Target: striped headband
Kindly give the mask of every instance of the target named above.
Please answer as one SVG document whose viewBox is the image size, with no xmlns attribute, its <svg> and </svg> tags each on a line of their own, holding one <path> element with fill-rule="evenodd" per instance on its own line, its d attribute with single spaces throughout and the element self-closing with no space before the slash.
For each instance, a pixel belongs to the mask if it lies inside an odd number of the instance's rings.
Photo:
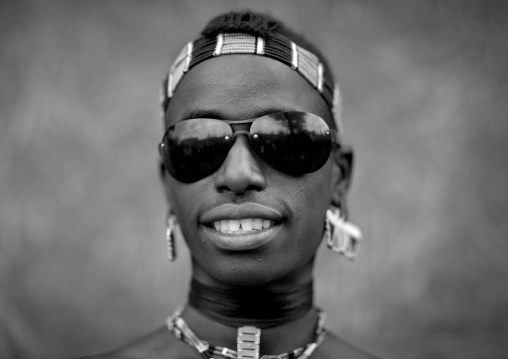
<svg viewBox="0 0 508 359">
<path fill-rule="evenodd" d="M 188 43 L 181 51 L 172 65 L 161 87 L 161 105 L 164 114 L 177 86 L 186 72 L 196 65 L 208 59 L 226 54 L 251 54 L 269 57 L 290 66 L 305 78 L 322 96 L 331 110 L 339 136 L 342 135 L 343 128 L 341 114 L 342 106 L 340 92 L 338 84 L 333 82 L 331 75 L 326 72 L 322 63 L 316 55 L 301 47 L 280 34 L 273 34 L 266 38 L 256 36 L 246 33 L 221 33 L 214 37 L 208 38 L 203 37 Z"/>
</svg>

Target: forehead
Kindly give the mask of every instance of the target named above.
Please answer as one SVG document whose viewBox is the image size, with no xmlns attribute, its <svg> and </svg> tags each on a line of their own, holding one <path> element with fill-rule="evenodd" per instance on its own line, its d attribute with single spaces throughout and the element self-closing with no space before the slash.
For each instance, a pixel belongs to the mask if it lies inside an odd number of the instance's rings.
<svg viewBox="0 0 508 359">
<path fill-rule="evenodd" d="M 265 57 L 253 55 L 225 55 L 205 61 L 192 68 L 181 80 L 171 101 L 165 118 L 166 126 L 190 117 L 212 117 L 227 120 L 242 120 L 254 118 L 270 112 L 283 111 L 300 111 L 314 113 L 325 119 L 329 118 L 327 105 L 319 93 L 298 73 L 288 66 L 278 61 Z"/>
</svg>

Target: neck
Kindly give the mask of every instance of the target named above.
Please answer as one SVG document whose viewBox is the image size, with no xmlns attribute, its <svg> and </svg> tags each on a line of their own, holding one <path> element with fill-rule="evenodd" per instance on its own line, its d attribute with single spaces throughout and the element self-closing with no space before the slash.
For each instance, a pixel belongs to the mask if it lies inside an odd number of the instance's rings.
<svg viewBox="0 0 508 359">
<path fill-rule="evenodd" d="M 295 320 L 276 327 L 261 330 L 260 356 L 285 353 L 306 345 L 314 339 L 318 319 L 316 309 L 311 309 L 306 314 Z M 224 325 L 213 320 L 205 316 L 200 312 L 191 306 L 187 306 L 182 313 L 182 316 L 190 328 L 196 335 L 200 339 L 212 344 L 236 350 L 237 342 L 237 328 Z"/>
<path fill-rule="evenodd" d="M 291 351 L 299 347 L 305 346 L 313 340 L 318 319 L 317 312 L 312 306 L 312 284 L 313 258 L 306 263 L 288 275 L 282 278 L 265 282 L 267 284 L 257 284 L 255 280 L 248 286 L 229 284 L 219 281 L 193 260 L 193 280 L 216 289 L 222 289 L 229 293 L 236 290 L 240 287 L 256 288 L 269 297 L 273 293 L 290 292 L 310 285 L 311 290 L 306 292 L 305 309 L 301 310 L 298 315 L 280 316 L 276 315 L 275 304 L 271 306 L 270 314 L 260 318 L 259 309 L 263 309 L 259 302 L 260 295 L 256 295 L 257 301 L 236 300 L 233 296 L 234 311 L 216 313 L 189 299 L 194 304 L 189 303 L 181 315 L 191 329 L 200 339 L 212 344 L 236 350 L 238 327 L 245 326 L 246 319 L 254 321 L 246 325 L 260 325 L 261 333 L 261 340 L 260 355 L 277 354 Z M 212 295 L 209 301 L 219 302 L 219 298 Z M 241 310 L 241 319 L 235 315 Z M 216 319 L 218 313 L 221 318 Z M 289 296 L 290 300 L 295 297 Z M 245 283 L 246 279 L 240 282 Z"/>
<path fill-rule="evenodd" d="M 182 314 L 183 318 L 199 338 L 213 344 L 236 350 L 238 326 L 252 325 L 262 329 L 260 355 L 285 353 L 306 345 L 313 340 L 318 320 L 317 312 L 313 307 L 312 276 L 312 265 L 310 262 L 307 267 L 294 275 L 270 284 L 248 287 L 247 291 L 259 292 L 263 295 L 255 295 L 255 301 L 244 294 L 237 298 L 233 293 L 240 287 L 216 283 L 205 276 L 199 275 L 200 271 L 194 271 L 193 281 L 213 287 L 207 298 L 203 298 L 199 291 L 193 294 L 192 283 L 189 298 L 189 302 Z M 215 294 L 219 288 L 226 293 L 228 303 L 232 305 L 233 309 L 225 311 L 221 309 L 216 312 L 206 305 L 202 305 L 203 301 L 215 303 L 223 301 L 224 295 L 215 298 Z M 275 293 L 278 300 L 268 299 L 270 310 L 263 312 L 264 304 L 259 300 L 267 300 L 266 297 L 272 297 Z M 277 307 L 283 307 L 284 316 L 277 313 Z M 304 293 L 303 298 L 296 293 Z M 199 298 L 190 299 L 197 294 Z M 194 299 L 198 299 L 197 305 Z"/>
<path fill-rule="evenodd" d="M 193 279 L 191 283 L 191 289 L 189 295 L 189 305 L 208 318 L 226 326 L 235 328 L 248 325 L 264 329 L 279 326 L 294 321 L 308 313 L 313 305 L 313 285 L 312 280 L 302 285 L 296 285 L 292 287 L 280 288 L 275 288 L 268 286 L 219 288 L 211 285 L 207 285 Z"/>
</svg>

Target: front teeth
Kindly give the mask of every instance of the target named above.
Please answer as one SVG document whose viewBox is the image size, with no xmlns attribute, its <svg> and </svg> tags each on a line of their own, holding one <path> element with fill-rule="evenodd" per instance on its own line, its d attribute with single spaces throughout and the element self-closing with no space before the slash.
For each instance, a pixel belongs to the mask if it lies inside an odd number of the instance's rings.
<svg viewBox="0 0 508 359">
<path fill-rule="evenodd" d="M 256 218 L 248 218 L 250 219 L 230 220 L 223 220 L 214 222 L 213 225 L 216 230 L 225 233 L 242 233 L 264 229 L 268 228 L 272 226 L 274 222 L 269 220 L 265 220 Z"/>
</svg>

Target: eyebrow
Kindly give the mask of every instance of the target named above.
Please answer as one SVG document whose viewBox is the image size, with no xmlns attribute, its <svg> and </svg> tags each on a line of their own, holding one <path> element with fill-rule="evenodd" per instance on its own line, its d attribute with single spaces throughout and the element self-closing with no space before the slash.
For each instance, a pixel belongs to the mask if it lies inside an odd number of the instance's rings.
<svg viewBox="0 0 508 359">
<path fill-rule="evenodd" d="M 238 119 L 219 110 L 213 109 L 195 109 L 184 112 L 181 118 L 177 122 L 189 119 L 200 118 L 209 118 L 234 121 Z M 253 116 L 248 119 L 261 117 L 266 115 L 271 114 L 278 112 L 293 112 L 299 110 L 292 108 L 283 107 L 264 108 L 254 112 L 254 116 Z"/>
</svg>

